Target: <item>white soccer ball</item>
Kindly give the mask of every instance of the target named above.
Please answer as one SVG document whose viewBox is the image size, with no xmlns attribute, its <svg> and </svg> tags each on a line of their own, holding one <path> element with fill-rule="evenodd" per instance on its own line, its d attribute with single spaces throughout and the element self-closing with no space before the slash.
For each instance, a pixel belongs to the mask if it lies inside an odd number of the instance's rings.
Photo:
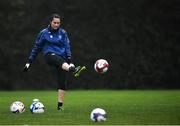
<svg viewBox="0 0 180 126">
<path fill-rule="evenodd" d="M 45 107 L 44 107 L 43 103 L 39 102 L 38 98 L 37 100 L 36 98 L 34 101 L 33 99 L 33 103 L 30 105 L 30 109 L 31 113 L 44 113 L 44 111 Z"/>
<path fill-rule="evenodd" d="M 95 122 L 106 121 L 107 117 L 105 110 L 100 108 L 96 108 L 94 109 L 93 109 L 90 115 L 90 119 Z"/>
<path fill-rule="evenodd" d="M 96 61 L 94 65 L 94 67 L 95 71 L 101 74 L 107 72 L 107 71 L 109 67 L 109 66 L 108 62 L 104 59 L 100 59 Z"/>
<path fill-rule="evenodd" d="M 25 107 L 23 103 L 19 101 L 17 101 L 13 102 L 10 106 L 10 111 L 13 113 L 23 113 L 25 111 Z"/>
</svg>

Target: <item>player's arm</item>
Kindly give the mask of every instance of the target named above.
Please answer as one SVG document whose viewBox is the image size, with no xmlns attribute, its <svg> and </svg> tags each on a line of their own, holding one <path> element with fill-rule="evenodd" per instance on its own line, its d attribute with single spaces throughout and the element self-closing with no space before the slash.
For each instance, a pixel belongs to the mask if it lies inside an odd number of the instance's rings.
<svg viewBox="0 0 180 126">
<path fill-rule="evenodd" d="M 67 33 L 65 33 L 66 49 L 67 61 L 70 65 L 71 64 L 74 65 L 72 60 L 72 56 L 71 51 L 70 41 L 67 35 Z"/>
<path fill-rule="evenodd" d="M 38 35 L 35 42 L 34 47 L 33 47 L 27 62 L 24 67 L 23 70 L 23 72 L 26 72 L 28 70 L 32 63 L 36 58 L 39 52 L 42 50 L 43 46 L 43 33 L 42 32 L 39 34 Z"/>
</svg>

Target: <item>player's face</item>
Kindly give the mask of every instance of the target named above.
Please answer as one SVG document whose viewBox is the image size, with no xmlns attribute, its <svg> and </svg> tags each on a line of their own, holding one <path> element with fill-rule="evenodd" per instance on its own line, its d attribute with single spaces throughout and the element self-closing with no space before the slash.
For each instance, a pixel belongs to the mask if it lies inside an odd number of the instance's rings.
<svg viewBox="0 0 180 126">
<path fill-rule="evenodd" d="M 59 28 L 60 24 L 60 19 L 58 18 L 52 18 L 54 19 L 50 22 L 51 24 L 52 29 L 56 30 L 57 29 Z"/>
</svg>

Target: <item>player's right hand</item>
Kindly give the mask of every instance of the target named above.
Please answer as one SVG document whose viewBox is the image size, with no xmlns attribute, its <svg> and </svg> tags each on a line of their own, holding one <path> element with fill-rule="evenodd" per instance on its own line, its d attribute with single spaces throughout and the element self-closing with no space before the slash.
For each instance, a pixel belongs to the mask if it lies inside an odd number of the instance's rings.
<svg viewBox="0 0 180 126">
<path fill-rule="evenodd" d="M 28 68 L 29 70 L 30 64 L 31 63 L 26 63 L 23 69 L 23 72 L 27 72 Z"/>
</svg>

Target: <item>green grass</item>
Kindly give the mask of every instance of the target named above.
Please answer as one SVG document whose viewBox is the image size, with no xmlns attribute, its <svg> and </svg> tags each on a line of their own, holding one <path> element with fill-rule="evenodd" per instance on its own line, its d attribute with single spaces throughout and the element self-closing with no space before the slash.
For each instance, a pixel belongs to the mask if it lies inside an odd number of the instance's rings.
<svg viewBox="0 0 180 126">
<path fill-rule="evenodd" d="M 68 125 L 70 124 L 83 125 L 87 124 L 92 125 L 102 125 L 125 124 L 129 125 L 133 124 L 140 125 L 147 124 L 151 125 L 155 124 L 159 125 L 162 124 L 164 125 L 169 124 L 171 125 L 176 124 L 180 124 L 180 90 L 171 90 L 141 91 L 132 91 L 134 90 L 127 91 L 115 90 L 117 91 L 109 90 L 93 90 L 89 91 L 85 90 L 83 91 L 67 91 L 65 96 L 64 111 L 60 112 L 56 110 L 57 104 L 57 91 L 14 91 L 10 92 L 2 91 L 0 93 L 0 124 L 7 125 L 17 124 L 24 125 L 31 125 L 35 124 L 38 125 L 53 124 L 62 125 L 60 124 Z M 105 109 L 108 117 L 106 122 L 92 122 L 89 117 L 92 109 L 98 107 Z M 41 102 L 45 105 L 45 113 L 41 114 L 31 114 L 29 110 L 29 106 L 34 98 L 39 98 Z M 26 111 L 21 114 L 14 114 L 9 111 L 9 107 L 12 102 L 18 100 L 23 101 L 26 107 Z"/>
</svg>

